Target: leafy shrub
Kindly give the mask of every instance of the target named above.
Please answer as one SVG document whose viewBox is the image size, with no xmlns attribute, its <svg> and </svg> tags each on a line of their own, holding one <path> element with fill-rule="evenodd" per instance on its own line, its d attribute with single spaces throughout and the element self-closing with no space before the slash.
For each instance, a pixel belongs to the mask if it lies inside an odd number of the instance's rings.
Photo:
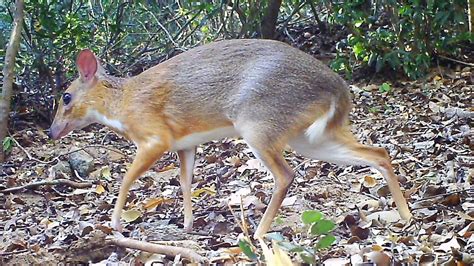
<svg viewBox="0 0 474 266">
<path fill-rule="evenodd" d="M 288 252 L 297 253 L 305 263 L 313 264 L 317 263 L 317 254 L 322 250 L 329 248 L 337 240 L 330 232 L 334 230 L 336 227 L 335 223 L 330 220 L 324 218 L 324 216 L 321 212 L 313 210 L 309 210 L 302 213 L 301 219 L 303 224 L 303 228 L 306 233 L 303 233 L 304 242 L 308 241 L 315 244 L 307 245 L 303 245 L 295 244 L 285 239 L 281 234 L 276 232 L 267 234 L 266 237 L 272 240 L 284 250 Z M 261 256 L 255 253 L 250 243 L 244 240 L 239 240 L 239 246 L 244 254 L 252 260 L 258 260 Z"/>
<path fill-rule="evenodd" d="M 338 56 L 331 66 L 337 70 L 343 70 L 350 72 L 355 61 L 374 68 L 378 72 L 387 67 L 397 70 L 402 70 L 409 77 L 415 79 L 423 75 L 431 65 L 432 59 L 435 54 L 442 54 L 455 55 L 461 52 L 459 44 L 463 42 L 470 42 L 474 40 L 472 34 L 468 32 L 466 9 L 467 9 L 467 2 L 463 0 L 434 0 L 422 1 L 418 0 L 404 1 L 397 1 L 393 0 L 376 2 L 372 5 L 367 1 L 359 0 L 334 2 L 332 6 L 333 11 L 331 19 L 333 23 L 339 23 L 347 26 L 352 31 L 346 38 L 338 44 Z M 344 53 L 350 51 L 349 55 Z"/>
</svg>

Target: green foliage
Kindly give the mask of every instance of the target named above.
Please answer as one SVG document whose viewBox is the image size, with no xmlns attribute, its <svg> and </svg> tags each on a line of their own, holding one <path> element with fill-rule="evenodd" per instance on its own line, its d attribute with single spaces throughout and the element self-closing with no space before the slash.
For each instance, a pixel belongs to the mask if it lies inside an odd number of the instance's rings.
<svg viewBox="0 0 474 266">
<path fill-rule="evenodd" d="M 58 96 L 76 75 L 75 58 L 80 49 L 91 48 L 102 61 L 106 69 L 112 74 L 120 76 L 134 75 L 153 65 L 192 47 L 221 38 L 252 38 L 260 36 L 262 19 L 270 0 L 254 1 L 195 0 L 129 1 L 34 0 L 26 1 L 25 24 L 17 64 L 17 78 L 15 82 L 21 85 L 21 106 L 27 106 L 27 111 L 37 110 L 44 118 L 52 115 L 54 97 Z M 460 52 L 459 44 L 474 40 L 467 29 L 466 0 L 394 1 L 364 1 L 360 0 L 342 1 L 331 0 L 317 1 L 290 0 L 282 2 L 278 21 L 281 34 L 298 43 L 298 39 L 291 36 L 291 27 L 317 24 L 322 33 L 336 35 L 333 31 L 344 25 L 351 33 L 337 44 L 337 57 L 331 64 L 332 69 L 344 71 L 349 77 L 354 68 L 362 65 L 371 67 L 376 71 L 391 69 L 404 72 L 411 78 L 418 78 L 431 66 L 434 54 L 455 55 Z M 6 0 L 0 6 L 0 61 L 4 61 L 5 50 L 12 24 L 14 0 Z"/>
<path fill-rule="evenodd" d="M 242 251 L 248 258 L 252 260 L 256 260 L 258 258 L 257 254 L 253 251 L 251 244 L 245 240 L 241 239 L 240 239 L 238 243 L 239 246 Z"/>
<path fill-rule="evenodd" d="M 312 235 L 318 235 L 316 236 L 327 234 L 332 231 L 335 227 L 335 225 L 332 221 L 328 220 L 319 220 L 321 221 L 314 222 L 311 226 L 311 227 L 310 231 Z"/>
<path fill-rule="evenodd" d="M 310 224 L 315 223 L 319 221 L 323 218 L 323 214 L 321 212 L 313 210 L 309 210 L 311 211 L 307 211 L 303 212 L 302 217 L 302 222 L 305 224 Z"/>
<path fill-rule="evenodd" d="M 321 250 L 329 248 L 333 244 L 335 243 L 336 239 L 330 232 L 334 230 L 336 226 L 335 223 L 329 220 L 325 219 L 321 212 L 313 210 L 304 211 L 301 217 L 304 227 L 308 233 L 303 235 L 304 239 L 303 242 L 307 242 L 309 240 L 314 245 L 300 245 L 292 243 L 286 240 L 281 234 L 276 232 L 267 234 L 266 237 L 273 240 L 286 251 L 297 253 L 305 263 L 314 264 L 317 262 L 316 256 Z"/>
<path fill-rule="evenodd" d="M 383 83 L 381 86 L 380 84 L 379 91 L 383 93 L 387 93 L 391 91 L 391 87 L 390 84 L 387 83 Z"/>
<path fill-rule="evenodd" d="M 8 136 L 4 138 L 2 142 L 3 151 L 5 154 L 9 154 L 13 148 L 14 144 L 13 138 L 12 138 Z"/>
<path fill-rule="evenodd" d="M 463 42 L 472 42 L 474 38 L 467 30 L 466 1 L 462 0 L 394 1 L 370 2 L 360 0 L 353 0 L 351 1 L 333 1 L 333 14 L 330 20 L 334 23 L 345 25 L 350 29 L 350 34 L 338 44 L 338 56 L 331 66 L 335 69 L 350 72 L 352 67 L 350 61 L 373 67 L 378 72 L 388 67 L 397 70 L 402 70 L 409 78 L 417 78 L 423 75 L 431 65 L 432 59 L 435 54 L 456 54 L 460 52 L 459 44 Z"/>
<path fill-rule="evenodd" d="M 31 0 L 25 2 L 25 25 L 19 54 L 17 71 L 18 75 L 16 82 L 22 84 L 22 88 L 30 97 L 25 97 L 29 102 L 22 102 L 22 106 L 27 106 L 30 110 L 38 110 L 42 114 L 52 114 L 53 99 L 58 96 L 76 76 L 75 61 L 76 55 L 81 49 L 88 48 L 93 50 L 101 60 L 108 72 L 120 76 L 134 75 L 155 64 L 190 48 L 220 38 L 258 37 L 261 20 L 269 0 L 259 1 L 227 1 L 219 0 L 199 1 L 195 0 L 181 1 L 174 0 L 158 1 L 107 1 L 57 0 Z M 14 8 L 14 0 L 9 0 L 0 6 L 0 60 L 4 60 L 5 48 L 10 30 Z"/>
</svg>

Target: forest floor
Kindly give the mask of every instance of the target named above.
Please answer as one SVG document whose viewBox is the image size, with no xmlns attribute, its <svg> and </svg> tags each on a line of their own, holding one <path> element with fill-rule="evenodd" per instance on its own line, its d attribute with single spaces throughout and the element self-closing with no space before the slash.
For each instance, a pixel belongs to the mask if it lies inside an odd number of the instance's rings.
<svg viewBox="0 0 474 266">
<path fill-rule="evenodd" d="M 436 67 L 423 81 L 389 81 L 377 80 L 351 86 L 354 106 L 351 116 L 352 130 L 362 143 L 386 148 L 390 153 L 396 173 L 404 180 L 402 186 L 414 216 L 410 222 L 400 220 L 382 176 L 371 168 L 358 166 L 339 167 L 325 162 L 311 161 L 289 150 L 284 155 L 298 174 L 271 228 L 291 243 L 311 248 L 317 240 L 308 235 L 300 217 L 304 210 L 318 210 L 338 225 L 333 232 L 337 240 L 331 248 L 318 252 L 315 259 L 328 265 L 341 265 L 366 261 L 401 263 L 473 263 L 474 245 L 474 149 L 472 92 L 474 87 L 474 67 L 443 68 Z M 135 153 L 134 145 L 104 127 L 94 126 L 73 133 L 55 143 L 32 121 L 25 121 L 23 127 L 12 135 L 16 142 L 7 161 L 0 170 L 0 190 L 45 181 L 54 181 L 46 185 L 37 184 L 7 193 L 0 191 L 0 264 L 41 264 L 63 262 L 79 263 L 96 262 L 131 262 L 138 264 L 154 261 L 163 262 L 178 261 L 183 258 L 168 258 L 130 249 L 124 249 L 109 245 L 99 234 L 110 234 L 110 218 L 122 178 Z M 179 164 L 175 153 L 168 153 L 132 187 L 123 217 L 124 235 L 136 239 L 187 247 L 216 263 L 251 262 L 238 246 L 238 240 L 242 233 L 242 216 L 251 232 L 255 229 L 272 194 L 273 180 L 241 139 L 227 139 L 198 146 L 193 186 L 194 230 L 192 234 L 184 234 L 181 193 L 178 180 Z M 77 155 L 92 158 L 93 166 L 87 178 L 71 171 L 68 160 Z M 289 253 L 296 262 L 301 260 L 297 255 Z M 62 182 L 63 178 L 74 182 Z"/>
</svg>

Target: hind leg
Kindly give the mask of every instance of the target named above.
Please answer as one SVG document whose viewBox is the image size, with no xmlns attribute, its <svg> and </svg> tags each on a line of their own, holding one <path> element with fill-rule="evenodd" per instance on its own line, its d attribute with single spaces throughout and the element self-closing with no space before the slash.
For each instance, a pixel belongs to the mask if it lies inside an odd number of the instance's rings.
<svg viewBox="0 0 474 266">
<path fill-rule="evenodd" d="M 273 139 L 263 133 L 255 133 L 249 130 L 248 132 L 242 132 L 242 136 L 251 149 L 254 154 L 272 174 L 275 184 L 273 193 L 270 201 L 254 235 L 255 238 L 261 238 L 270 229 L 272 222 L 278 212 L 282 202 L 283 201 L 294 178 L 294 172 L 287 163 L 282 155 L 284 145 Z"/>
<path fill-rule="evenodd" d="M 379 171 L 385 178 L 401 217 L 408 221 L 412 216 L 407 204 L 406 200 L 402 194 L 398 179 L 393 170 L 388 152 L 383 148 L 369 146 L 358 143 L 348 129 L 338 129 L 338 131 L 334 131 L 324 135 L 322 139 L 318 140 L 312 144 L 304 134 L 290 141 L 290 144 L 298 153 L 311 158 L 341 165 L 367 165 L 373 167 Z"/>
</svg>

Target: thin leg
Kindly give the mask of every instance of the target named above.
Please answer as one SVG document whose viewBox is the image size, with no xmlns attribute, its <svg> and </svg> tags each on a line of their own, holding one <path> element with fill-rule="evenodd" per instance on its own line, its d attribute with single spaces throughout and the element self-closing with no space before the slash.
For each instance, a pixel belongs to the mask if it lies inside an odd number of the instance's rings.
<svg viewBox="0 0 474 266">
<path fill-rule="evenodd" d="M 359 144 L 355 145 L 351 148 L 355 155 L 366 161 L 366 164 L 372 166 L 382 173 L 387 182 L 388 186 L 401 217 L 406 220 L 409 220 L 412 216 L 405 198 L 404 197 L 399 184 L 398 179 L 396 175 L 393 170 L 388 153 L 384 148 L 372 147 Z"/>
<path fill-rule="evenodd" d="M 183 195 L 184 215 L 184 227 L 186 232 L 192 232 L 193 222 L 192 206 L 191 195 L 191 187 L 193 176 L 193 172 L 195 160 L 195 156 L 196 148 L 190 149 L 177 151 L 180 162 L 180 183 Z"/>
<path fill-rule="evenodd" d="M 260 159 L 274 177 L 275 185 L 273 194 L 265 212 L 260 222 L 254 235 L 255 238 L 263 237 L 264 234 L 270 229 L 272 222 L 276 215 L 283 201 L 294 178 L 294 173 L 281 154 L 281 151 L 276 150 L 258 149 L 250 144 L 249 144 L 253 150 L 256 157 Z"/>
<path fill-rule="evenodd" d="M 142 174 L 150 168 L 156 160 L 158 160 L 166 149 L 163 147 L 152 147 L 154 148 L 142 149 L 138 149 L 136 156 L 130 168 L 125 175 L 121 185 L 119 194 L 116 202 L 114 208 L 111 220 L 111 227 L 120 232 L 122 228 L 120 222 L 121 214 L 126 201 L 129 190 L 134 181 Z"/>
<path fill-rule="evenodd" d="M 401 217 L 406 220 L 410 219 L 412 216 L 409 210 L 406 200 L 402 194 L 398 180 L 393 170 L 388 153 L 384 148 L 372 147 L 358 143 L 348 129 L 340 129 L 331 133 L 323 139 L 316 143 L 311 143 L 305 136 L 301 136 L 290 141 L 290 145 L 298 152 L 308 157 L 341 165 L 366 165 L 374 167 L 383 175 L 387 182 L 388 186 Z"/>
</svg>

